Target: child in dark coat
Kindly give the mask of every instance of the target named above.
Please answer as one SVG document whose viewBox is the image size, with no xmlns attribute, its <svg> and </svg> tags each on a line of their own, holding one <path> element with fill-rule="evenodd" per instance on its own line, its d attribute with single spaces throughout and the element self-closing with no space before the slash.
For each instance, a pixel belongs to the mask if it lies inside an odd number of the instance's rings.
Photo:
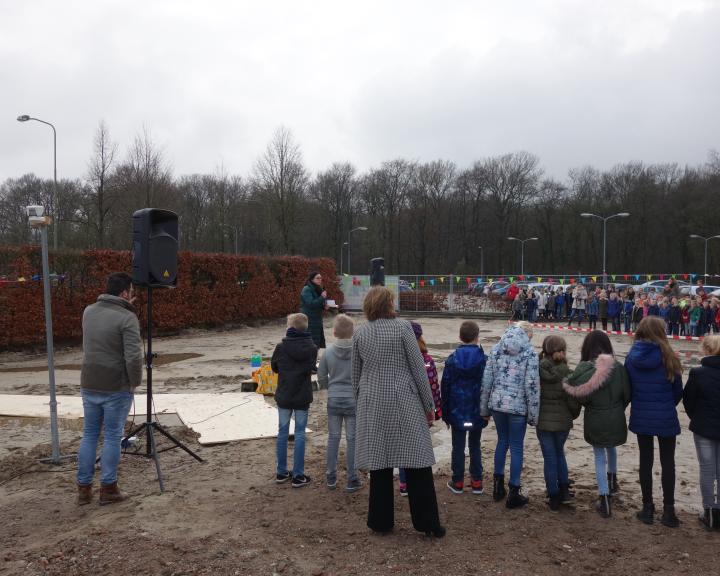
<svg viewBox="0 0 720 576">
<path fill-rule="evenodd" d="M 300 312 L 287 317 L 287 332 L 281 343 L 277 344 L 272 356 L 271 363 L 272 370 L 279 374 L 275 396 L 279 417 L 279 426 L 276 446 L 277 460 L 276 483 L 283 483 L 291 479 L 293 488 L 299 488 L 309 484 L 310 480 L 304 473 L 305 435 L 309 407 L 313 399 L 311 380 L 311 372 L 316 367 L 317 348 L 308 329 L 308 317 Z M 292 474 L 287 470 L 287 448 L 291 416 L 295 419 L 293 467 Z"/>
<path fill-rule="evenodd" d="M 460 328 L 460 339 L 462 343 L 447 359 L 441 381 L 442 418 L 452 431 L 452 451 L 451 458 L 452 478 L 448 483 L 448 487 L 453 493 L 460 494 L 464 489 L 465 455 L 466 437 L 470 454 L 470 466 L 471 488 L 474 494 L 483 494 L 483 470 L 480 446 L 482 429 L 487 425 L 487 421 L 480 415 L 480 400 L 482 381 L 486 363 L 486 357 L 482 348 L 479 344 L 479 325 L 472 321 L 464 321 Z"/>
</svg>

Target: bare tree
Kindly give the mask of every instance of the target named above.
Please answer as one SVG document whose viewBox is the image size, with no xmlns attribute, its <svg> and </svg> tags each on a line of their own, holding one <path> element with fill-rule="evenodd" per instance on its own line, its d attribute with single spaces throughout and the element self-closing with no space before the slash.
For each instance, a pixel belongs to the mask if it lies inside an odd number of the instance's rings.
<svg viewBox="0 0 720 576">
<path fill-rule="evenodd" d="M 111 141 L 109 130 L 105 122 L 101 121 L 96 132 L 94 143 L 93 156 L 89 162 L 88 169 L 88 182 L 91 188 L 93 199 L 92 224 L 95 234 L 95 242 L 97 247 L 103 247 L 105 243 L 105 236 L 106 220 L 112 211 L 116 198 L 110 182 L 111 171 L 117 154 L 117 144 Z"/>
</svg>

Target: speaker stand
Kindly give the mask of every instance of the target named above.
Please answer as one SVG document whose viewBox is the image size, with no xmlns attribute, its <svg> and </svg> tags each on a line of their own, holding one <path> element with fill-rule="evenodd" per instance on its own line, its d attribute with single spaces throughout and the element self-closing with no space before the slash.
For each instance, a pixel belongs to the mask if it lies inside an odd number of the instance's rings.
<svg viewBox="0 0 720 576">
<path fill-rule="evenodd" d="M 199 462 L 205 461 L 188 447 L 169 433 L 166 429 L 153 419 L 152 382 L 153 360 L 157 355 L 152 352 L 152 296 L 153 290 L 152 286 L 148 286 L 147 291 L 147 343 L 146 364 L 147 402 L 146 421 L 130 430 L 122 441 L 126 444 L 127 439 L 144 430 L 146 437 L 146 452 L 125 452 L 126 454 L 140 456 L 154 460 L 161 494 L 164 491 L 164 482 L 160 465 L 159 454 L 179 447 Z M 165 437 L 174 445 L 157 451 L 154 435 L 155 430 Z"/>
</svg>

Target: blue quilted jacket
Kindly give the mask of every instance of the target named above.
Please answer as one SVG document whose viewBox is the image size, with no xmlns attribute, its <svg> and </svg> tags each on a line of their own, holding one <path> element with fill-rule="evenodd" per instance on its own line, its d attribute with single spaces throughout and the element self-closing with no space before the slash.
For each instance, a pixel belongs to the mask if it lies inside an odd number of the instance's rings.
<svg viewBox="0 0 720 576">
<path fill-rule="evenodd" d="M 486 427 L 487 423 L 480 415 L 480 398 L 482 381 L 487 359 L 481 346 L 473 344 L 466 344 L 459 347 L 451 354 L 445 363 L 441 383 L 442 413 L 443 420 L 452 427 L 470 430 Z"/>
<path fill-rule="evenodd" d="M 681 375 L 677 374 L 673 382 L 668 380 L 659 345 L 652 342 L 637 341 L 632 347 L 626 358 L 625 364 L 630 380 L 632 394 L 631 397 L 630 430 L 636 434 L 666 437 L 680 435 L 680 428 L 676 406 L 682 398 L 683 392 Z"/>
</svg>

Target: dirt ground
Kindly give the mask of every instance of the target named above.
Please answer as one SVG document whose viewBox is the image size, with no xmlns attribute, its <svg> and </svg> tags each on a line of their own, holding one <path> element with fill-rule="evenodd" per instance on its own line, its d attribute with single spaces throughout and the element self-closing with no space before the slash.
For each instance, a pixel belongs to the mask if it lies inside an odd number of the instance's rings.
<svg viewBox="0 0 720 576">
<path fill-rule="evenodd" d="M 686 418 L 680 407 L 683 432 L 678 441 L 676 495 L 682 526 L 676 530 L 640 524 L 633 516 L 640 502 L 637 449 L 633 435 L 619 451 L 620 496 L 616 499 L 613 518 L 605 521 L 594 512 L 595 484 L 592 452 L 582 437 L 582 417 L 577 421 L 566 450 L 576 489 L 576 504 L 550 514 L 543 498 L 542 459 L 533 428 L 528 430 L 523 481 L 531 503 L 526 509 L 509 511 L 489 495 L 451 494 L 445 486 L 449 476 L 450 435 L 443 426 L 432 427 L 438 465 L 434 469 L 441 518 L 448 530 L 446 538 L 433 541 L 411 529 L 407 499 L 396 497 L 396 526 L 392 535 L 374 536 L 366 527 L 367 485 L 355 495 L 323 486 L 326 437 L 325 392 L 318 392 L 311 408 L 305 469 L 314 482 L 301 490 L 274 483 L 274 440 L 254 440 L 202 448 L 185 428 L 172 429 L 206 461 L 200 464 L 177 449 L 160 455 L 167 490 L 160 495 L 152 461 L 124 455 L 120 466 L 120 485 L 131 496 L 127 502 L 101 508 L 95 504 L 79 508 L 75 503 L 74 465 L 51 466 L 36 463 L 37 458 L 50 453 L 48 419 L 0 418 L 0 574 L 132 574 L 136 575 L 227 574 L 269 575 L 482 574 L 718 574 L 720 533 L 706 533 L 696 520 L 699 501 L 695 453 Z M 240 391 L 240 382 L 250 374 L 250 355 L 261 352 L 267 358 L 283 331 L 281 322 L 256 327 L 214 332 L 195 331 L 153 341 L 160 358 L 154 372 L 155 392 Z M 47 394 L 47 373 L 42 371 L 42 354 L 0 353 L 0 405 L 2 394 Z M 419 319 L 439 369 L 455 345 L 459 319 Z M 71 348 L 57 351 L 59 394 L 78 394 L 80 349 Z M 62 453 L 76 452 L 83 427 L 80 421 L 60 420 Z M 491 424 L 484 432 L 482 444 L 486 485 L 491 483 L 495 431 Z M 504 321 L 481 321 L 481 343 L 487 352 L 505 328 Z M 674 342 L 686 368 L 698 363 L 697 342 Z M 577 364 L 582 335 L 566 332 L 571 366 Z M 613 336 L 617 356 L 622 360 L 631 343 L 625 336 Z M 537 330 L 532 341 L 538 348 L 546 332 Z M 656 471 L 656 501 L 660 502 L 659 470 Z"/>
</svg>

